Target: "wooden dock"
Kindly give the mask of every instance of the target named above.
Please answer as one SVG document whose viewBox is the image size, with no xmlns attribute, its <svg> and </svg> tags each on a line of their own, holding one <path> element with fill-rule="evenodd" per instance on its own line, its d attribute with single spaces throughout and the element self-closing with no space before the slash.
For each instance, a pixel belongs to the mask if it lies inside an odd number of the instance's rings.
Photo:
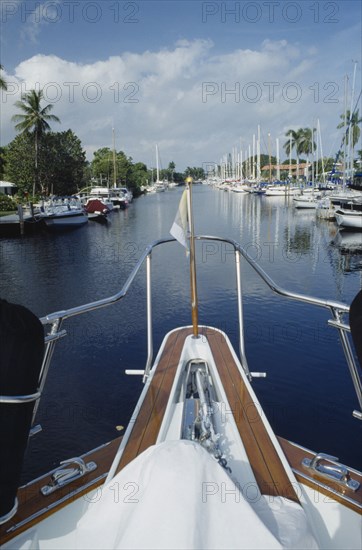
<svg viewBox="0 0 362 550">
<path fill-rule="evenodd" d="M 31 233 L 39 229 L 42 225 L 38 219 L 34 216 L 29 213 L 21 213 L 19 214 L 11 214 L 0 216 L 0 236 L 18 236 Z"/>
</svg>

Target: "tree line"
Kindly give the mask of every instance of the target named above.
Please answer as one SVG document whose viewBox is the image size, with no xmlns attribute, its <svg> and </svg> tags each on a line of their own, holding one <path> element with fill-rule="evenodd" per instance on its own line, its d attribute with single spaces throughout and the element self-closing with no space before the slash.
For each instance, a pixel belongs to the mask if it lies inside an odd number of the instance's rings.
<svg viewBox="0 0 362 550">
<path fill-rule="evenodd" d="M 59 117 L 51 113 L 53 104 L 43 105 L 44 99 L 42 90 L 32 90 L 22 95 L 15 105 L 20 111 L 12 117 L 18 135 L 7 146 L 0 148 L 0 179 L 7 180 L 16 183 L 19 196 L 58 195 L 69 195 L 77 193 L 95 184 L 121 187 L 126 186 L 132 190 L 134 195 L 139 194 L 142 188 L 155 179 L 155 170 L 149 168 L 142 162 L 135 162 L 122 151 L 115 152 L 105 146 L 95 151 L 93 160 L 88 162 L 80 140 L 71 129 L 61 132 L 53 132 L 49 123 L 60 123 Z M 176 172 L 175 162 L 170 162 L 167 168 L 160 171 L 160 178 L 182 183 L 187 175 L 206 177 L 201 168 L 188 168 L 185 174 Z M 0 77 L 0 88 L 7 89 L 6 81 Z"/>
<path fill-rule="evenodd" d="M 149 169 L 143 162 L 133 163 L 132 157 L 127 157 L 123 151 L 115 152 L 105 146 L 95 152 L 92 162 L 88 162 L 80 140 L 71 129 L 61 132 L 53 132 L 49 123 L 60 123 L 59 118 L 51 112 L 53 108 L 52 104 L 43 105 L 44 96 L 42 90 L 32 90 L 22 95 L 15 105 L 20 111 L 12 119 L 18 134 L 10 144 L 0 148 L 0 178 L 16 183 L 20 194 L 27 195 L 51 194 L 68 195 L 76 193 L 95 182 L 108 185 L 127 186 L 137 195 L 143 187 L 155 180 L 155 169 Z M 316 151 L 315 128 L 300 128 L 296 130 L 290 129 L 286 134 L 287 140 L 284 145 L 285 153 L 289 155 L 294 151 L 298 165 L 302 155 L 306 155 L 309 164 L 309 156 Z M 353 158 L 355 146 L 359 140 L 361 119 L 358 110 L 341 115 L 341 121 L 337 128 L 346 128 L 344 138 L 347 145 L 351 145 Z M 167 168 L 160 171 L 160 179 L 182 183 L 188 175 L 195 180 L 204 179 L 206 175 L 202 167 L 187 167 L 183 173 L 175 171 L 175 162 L 170 162 Z M 0 88 L 7 90 L 7 83 L 0 75 Z M 332 159 L 328 159 L 329 166 Z"/>
</svg>

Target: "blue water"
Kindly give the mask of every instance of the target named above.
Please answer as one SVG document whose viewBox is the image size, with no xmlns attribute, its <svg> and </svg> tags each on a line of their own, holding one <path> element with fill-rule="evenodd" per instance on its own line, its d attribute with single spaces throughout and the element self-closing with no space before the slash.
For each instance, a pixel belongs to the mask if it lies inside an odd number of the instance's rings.
<svg viewBox="0 0 362 550">
<path fill-rule="evenodd" d="M 267 378 L 254 380 L 253 385 L 276 433 L 314 450 L 334 454 L 343 462 L 361 469 L 361 422 L 351 416 L 358 406 L 336 330 L 327 326 L 329 312 L 275 296 L 247 265 L 243 265 L 242 283 L 245 294 L 246 350 L 251 371 L 267 371 Z M 146 360 L 146 335 L 145 270 L 144 268 L 126 298 L 116 305 L 67 321 L 64 325 L 69 335 L 58 343 L 37 418 L 44 431 L 31 438 L 24 467 L 23 481 L 56 466 L 60 460 L 78 455 L 119 435 L 116 426 L 126 426 L 142 388 L 141 378 L 125 376 L 125 368 L 144 368 Z M 26 306 L 39 316 L 109 296 L 120 290 L 148 242 L 167 236 L 175 216 L 182 189 L 176 189 L 139 198 L 126 210 L 112 213 L 108 227 L 91 222 L 85 227 L 63 234 L 44 233 L 20 238 L 0 239 L 0 258 L 2 273 L 0 284 L 0 297 Z M 277 283 L 286 289 L 319 297 L 350 303 L 361 287 L 362 273 L 362 234 L 342 236 L 333 222 L 319 221 L 314 211 L 297 211 L 284 197 L 267 197 L 228 193 L 200 185 L 194 186 L 193 195 L 196 233 L 228 237 L 239 241 Z M 234 346 L 238 351 L 238 327 L 233 254 L 228 246 L 214 242 L 197 243 L 197 267 L 200 323 L 216 326 L 227 332 Z M 156 352 L 165 332 L 179 325 L 190 324 L 188 260 L 180 244 L 171 243 L 153 252 L 153 297 L 154 347 Z"/>
</svg>

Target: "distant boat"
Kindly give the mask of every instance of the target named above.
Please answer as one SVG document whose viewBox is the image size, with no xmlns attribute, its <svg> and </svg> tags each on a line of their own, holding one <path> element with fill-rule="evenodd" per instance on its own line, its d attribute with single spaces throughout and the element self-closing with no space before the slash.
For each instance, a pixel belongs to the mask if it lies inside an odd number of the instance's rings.
<svg viewBox="0 0 362 550">
<path fill-rule="evenodd" d="M 283 185 L 277 185 L 267 186 L 265 191 L 265 195 L 268 196 L 278 196 L 295 195 L 299 195 L 300 193 L 300 188 L 298 187 L 286 185 L 281 184 Z"/>
<path fill-rule="evenodd" d="M 321 197 L 320 195 L 310 194 L 306 194 L 308 195 L 303 195 L 296 197 L 293 198 L 293 203 L 295 207 L 295 208 L 306 209 L 316 209 L 319 203 L 319 201 Z"/>
</svg>

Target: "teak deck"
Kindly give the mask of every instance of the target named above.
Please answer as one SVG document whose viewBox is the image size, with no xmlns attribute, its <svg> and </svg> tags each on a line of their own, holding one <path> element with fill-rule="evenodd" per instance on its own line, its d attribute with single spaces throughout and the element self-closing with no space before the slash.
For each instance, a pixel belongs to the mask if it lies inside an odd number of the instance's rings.
<svg viewBox="0 0 362 550">
<path fill-rule="evenodd" d="M 298 498 L 284 468 L 277 452 L 268 434 L 239 371 L 228 345 L 220 332 L 208 328 L 200 337 L 207 338 L 217 365 L 220 376 L 256 479 L 262 494 L 284 496 L 299 503 Z M 148 447 L 156 443 L 157 438 L 183 346 L 186 337 L 192 333 L 192 329 L 184 328 L 171 333 L 168 339 L 148 391 L 144 400 L 121 458 L 118 471 L 125 466 Z"/>
</svg>

